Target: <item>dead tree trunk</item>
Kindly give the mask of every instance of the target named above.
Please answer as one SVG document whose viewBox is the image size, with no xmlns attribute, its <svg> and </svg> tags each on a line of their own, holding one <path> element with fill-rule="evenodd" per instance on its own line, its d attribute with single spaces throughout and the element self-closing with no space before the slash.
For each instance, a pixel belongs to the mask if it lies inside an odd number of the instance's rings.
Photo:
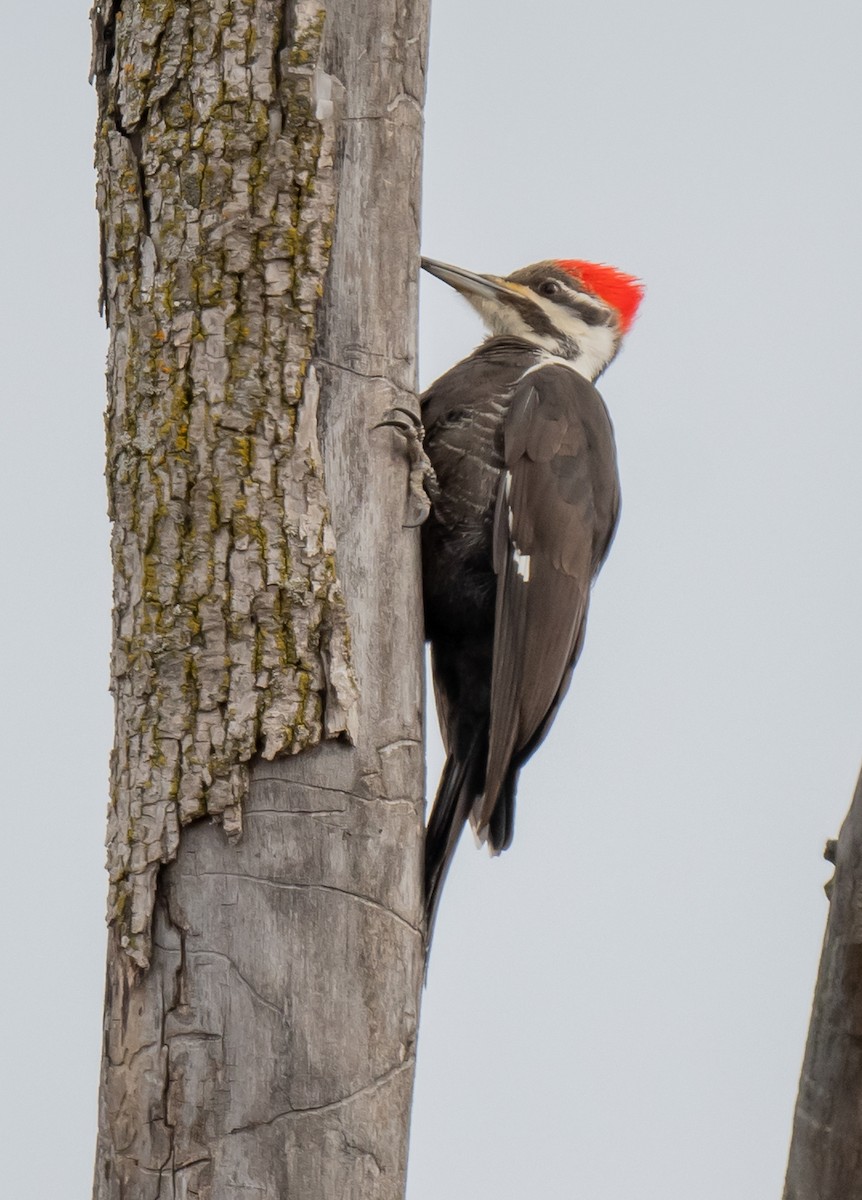
<svg viewBox="0 0 862 1200">
<path fill-rule="evenodd" d="M 835 875 L 829 886 L 830 906 L 794 1120 L 784 1200 L 860 1200 L 862 1196 L 862 775 L 838 840 L 827 845 L 826 857 L 835 863 Z"/>
<path fill-rule="evenodd" d="M 115 600 L 112 676 L 117 722 L 109 816 L 110 929 L 95 1200 L 393 1198 L 402 1197 L 421 977 L 421 613 L 416 535 L 402 530 L 407 467 L 388 432 L 368 432 L 387 406 L 415 404 L 418 213 L 427 0 L 206 0 L 95 0 L 93 68 L 101 106 L 96 148 L 106 314 L 111 332 L 108 366 L 108 479 L 112 515 Z"/>
</svg>

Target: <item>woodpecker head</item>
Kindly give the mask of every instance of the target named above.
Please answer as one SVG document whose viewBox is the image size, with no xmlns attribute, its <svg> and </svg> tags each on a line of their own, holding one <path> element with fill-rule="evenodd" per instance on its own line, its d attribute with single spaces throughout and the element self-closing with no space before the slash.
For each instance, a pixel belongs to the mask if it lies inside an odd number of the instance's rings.
<svg viewBox="0 0 862 1200">
<path fill-rule="evenodd" d="M 422 268 L 454 287 L 475 307 L 491 334 L 521 337 L 570 362 L 579 373 L 594 381 L 614 358 L 635 317 L 644 289 L 640 281 L 609 266 L 576 260 L 546 260 L 518 270 L 505 278 L 477 274 L 423 257 Z"/>
</svg>

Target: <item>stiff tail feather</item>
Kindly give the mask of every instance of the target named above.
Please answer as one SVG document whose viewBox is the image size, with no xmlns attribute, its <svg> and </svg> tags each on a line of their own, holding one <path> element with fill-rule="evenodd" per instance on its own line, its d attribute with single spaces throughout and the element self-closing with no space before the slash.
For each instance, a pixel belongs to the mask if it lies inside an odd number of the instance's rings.
<svg viewBox="0 0 862 1200">
<path fill-rule="evenodd" d="M 478 738 L 473 741 L 467 754 L 462 758 L 450 753 L 445 764 L 426 831 L 425 856 L 426 954 L 430 948 L 436 914 L 444 882 L 462 830 L 467 820 L 475 798 L 481 788 L 481 780 L 484 773 L 484 756 L 479 752 Z"/>
<path fill-rule="evenodd" d="M 487 826 L 487 838 L 491 852 L 496 855 L 509 848 L 513 838 L 514 830 L 515 800 L 519 767 L 510 765 L 499 793 Z"/>
</svg>

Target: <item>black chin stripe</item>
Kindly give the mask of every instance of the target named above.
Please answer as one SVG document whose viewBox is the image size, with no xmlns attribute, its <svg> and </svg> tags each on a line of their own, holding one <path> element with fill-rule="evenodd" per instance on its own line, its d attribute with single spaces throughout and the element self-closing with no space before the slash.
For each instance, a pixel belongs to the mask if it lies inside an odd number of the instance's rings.
<svg viewBox="0 0 862 1200">
<path fill-rule="evenodd" d="M 540 336 L 545 336 L 558 340 L 559 332 L 541 307 L 528 298 L 512 293 L 509 299 L 513 307 L 521 317 L 528 328 L 534 333 Z"/>
</svg>

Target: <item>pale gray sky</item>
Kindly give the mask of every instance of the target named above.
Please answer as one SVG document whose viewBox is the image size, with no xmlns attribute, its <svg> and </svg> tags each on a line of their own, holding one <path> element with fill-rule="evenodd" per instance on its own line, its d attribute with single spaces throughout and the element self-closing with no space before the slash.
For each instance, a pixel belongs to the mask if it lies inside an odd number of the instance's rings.
<svg viewBox="0 0 862 1200">
<path fill-rule="evenodd" d="M 586 651 L 552 736 L 522 777 L 515 846 L 494 863 L 464 840 L 444 895 L 422 1023 L 408 1200 L 573 1196 L 581 1200 L 755 1200 L 778 1196 L 824 916 L 822 842 L 837 832 L 862 756 L 862 495 L 859 360 L 862 181 L 859 152 L 861 9 L 854 3 L 601 3 L 548 0 L 505 8 L 496 0 L 434 0 L 425 169 L 424 252 L 481 271 L 505 272 L 543 257 L 596 257 L 644 277 L 648 290 L 642 316 L 601 386 L 617 427 L 624 498 L 621 530 L 595 593 Z M 90 1194 L 104 953 L 102 843 L 111 711 L 106 692 L 110 589 L 102 464 L 103 332 L 95 313 L 97 247 L 90 162 L 95 105 L 87 84 L 87 5 L 48 0 L 38 10 L 8 5 L 3 98 L 2 342 L 4 427 L 2 636 L 4 805 L 2 1077 L 0 1115 L 8 1196 L 58 1200 Z M 423 283 L 421 378 L 427 383 L 479 340 L 478 319 L 444 284 Z M 428 765 L 432 791 L 440 761 L 436 748 Z"/>
</svg>

